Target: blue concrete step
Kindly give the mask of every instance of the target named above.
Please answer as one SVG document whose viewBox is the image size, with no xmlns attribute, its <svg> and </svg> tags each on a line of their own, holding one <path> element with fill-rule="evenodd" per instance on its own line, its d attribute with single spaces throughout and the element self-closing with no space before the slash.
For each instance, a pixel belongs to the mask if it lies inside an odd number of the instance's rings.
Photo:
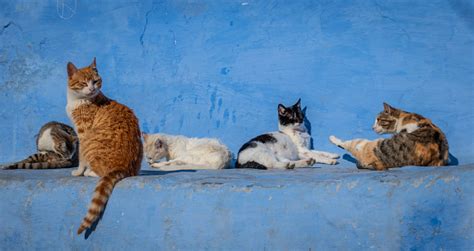
<svg viewBox="0 0 474 251">
<path fill-rule="evenodd" d="M 75 232 L 85 212 L 97 179 L 88 177 L 70 177 L 71 169 L 53 170 L 6 170 L 0 172 L 0 250 L 34 249 L 66 249 L 147 250 L 151 249 L 168 250 L 283 250 L 370 249 L 382 250 L 432 249 L 466 250 L 474 248 L 474 165 L 463 165 L 438 168 L 424 167 L 410 167 L 382 172 L 375 172 L 340 166 L 279 171 L 239 170 L 163 172 L 152 170 L 143 170 L 141 176 L 126 179 L 117 184 L 101 221 L 86 240 L 85 235 L 77 236 Z"/>
</svg>

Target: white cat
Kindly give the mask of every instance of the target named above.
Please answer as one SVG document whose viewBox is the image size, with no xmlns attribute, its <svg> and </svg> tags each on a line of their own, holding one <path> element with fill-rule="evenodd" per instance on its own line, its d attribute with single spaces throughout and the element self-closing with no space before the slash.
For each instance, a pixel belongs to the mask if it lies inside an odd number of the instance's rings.
<svg viewBox="0 0 474 251">
<path fill-rule="evenodd" d="M 301 108 L 299 99 L 296 104 L 288 108 L 280 104 L 278 105 L 279 125 L 279 131 L 260 135 L 252 139 L 246 143 L 240 148 L 237 159 L 236 168 L 273 169 L 271 168 L 284 169 L 291 169 L 297 167 L 309 167 L 315 163 L 334 164 L 338 163 L 335 159 L 339 158 L 339 155 L 332 153 L 310 150 L 310 145 L 311 137 L 304 124 L 304 114 Z"/>
<path fill-rule="evenodd" d="M 227 147 L 216 139 L 208 138 L 189 138 L 184 136 L 161 134 L 147 134 L 143 133 L 144 143 L 144 152 L 150 166 L 156 168 L 167 171 L 193 169 L 221 169 L 230 167 L 232 155 Z M 164 158 L 167 160 L 163 162 L 158 162 Z"/>
</svg>

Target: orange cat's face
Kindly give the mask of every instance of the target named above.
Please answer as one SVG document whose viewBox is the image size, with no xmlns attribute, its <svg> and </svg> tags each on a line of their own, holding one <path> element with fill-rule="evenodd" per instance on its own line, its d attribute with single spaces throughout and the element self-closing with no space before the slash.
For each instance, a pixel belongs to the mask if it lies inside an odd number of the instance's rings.
<svg viewBox="0 0 474 251">
<path fill-rule="evenodd" d="M 81 69 L 77 69 L 73 63 L 69 62 L 67 66 L 68 76 L 68 86 L 69 90 L 73 92 L 77 97 L 82 98 L 87 98 L 87 99 L 95 97 L 100 91 L 102 85 L 102 81 L 100 76 L 97 71 L 95 57 L 92 64 L 86 67 Z"/>
</svg>

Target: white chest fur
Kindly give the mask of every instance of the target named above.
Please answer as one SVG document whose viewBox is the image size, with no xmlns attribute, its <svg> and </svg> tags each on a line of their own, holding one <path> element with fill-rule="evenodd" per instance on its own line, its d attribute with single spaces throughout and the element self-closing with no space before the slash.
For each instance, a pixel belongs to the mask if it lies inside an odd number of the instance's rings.
<svg viewBox="0 0 474 251">
<path fill-rule="evenodd" d="M 72 115 L 73 111 L 82 105 L 91 103 L 90 102 L 90 101 L 86 99 L 82 99 L 78 97 L 70 91 L 68 90 L 67 96 L 67 100 L 66 111 L 69 118 L 73 123 L 74 121 Z"/>
<path fill-rule="evenodd" d="M 51 128 L 50 128 L 46 130 L 39 136 L 38 143 L 38 150 L 41 151 L 54 151 L 54 142 L 51 135 Z"/>
<path fill-rule="evenodd" d="M 306 148 L 306 149 L 310 147 L 311 136 L 304 130 L 296 130 L 292 128 L 280 128 L 281 131 L 290 137 L 293 143 L 299 148 Z"/>
</svg>

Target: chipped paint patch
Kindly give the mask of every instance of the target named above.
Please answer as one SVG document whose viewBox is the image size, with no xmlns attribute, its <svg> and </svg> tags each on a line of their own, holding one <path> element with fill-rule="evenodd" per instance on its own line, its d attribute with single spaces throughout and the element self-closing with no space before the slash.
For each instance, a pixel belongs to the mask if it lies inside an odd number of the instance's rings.
<svg viewBox="0 0 474 251">
<path fill-rule="evenodd" d="M 354 181 L 347 183 L 346 187 L 350 190 L 351 190 L 357 186 L 359 182 L 357 179 L 356 181 Z"/>
<path fill-rule="evenodd" d="M 412 184 L 414 186 L 412 187 L 418 188 L 422 183 L 423 185 L 424 179 L 422 176 L 421 178 L 415 179 Z"/>
</svg>

